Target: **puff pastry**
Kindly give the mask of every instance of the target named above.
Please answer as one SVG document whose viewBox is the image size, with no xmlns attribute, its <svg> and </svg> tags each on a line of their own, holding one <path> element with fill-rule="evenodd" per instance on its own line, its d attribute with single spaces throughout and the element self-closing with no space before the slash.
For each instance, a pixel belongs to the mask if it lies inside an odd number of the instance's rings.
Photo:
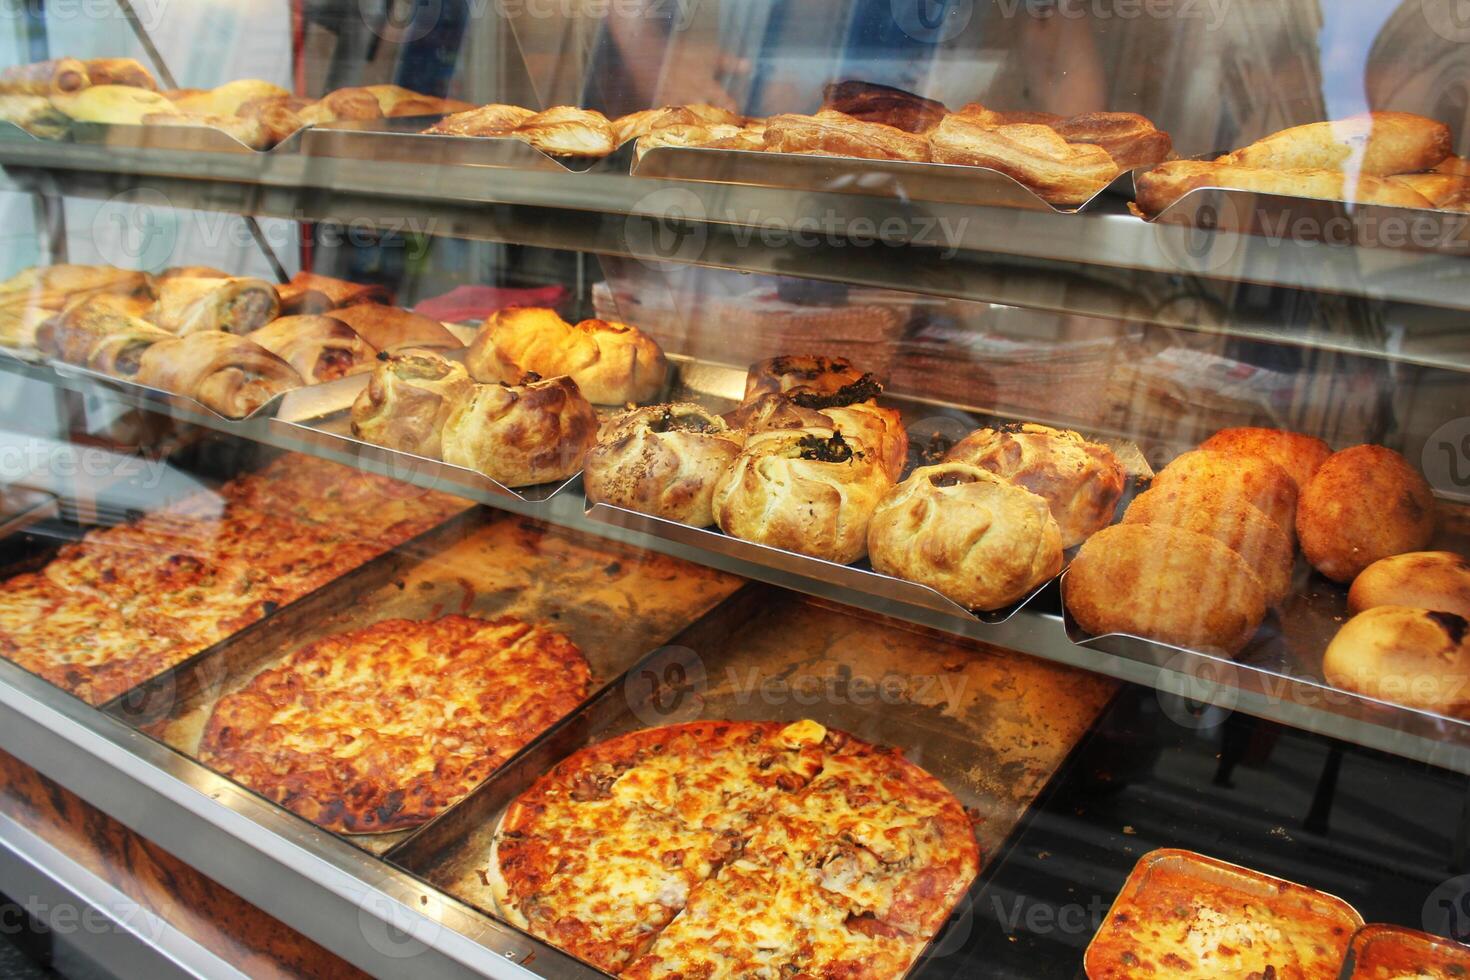
<svg viewBox="0 0 1470 980">
<path fill-rule="evenodd" d="M 35 63 L 8 67 L 0 71 L 0 93 L 28 94 L 46 96 L 76 92 L 90 85 L 91 80 L 85 63 L 75 58 L 59 58 Z"/>
<path fill-rule="evenodd" d="M 85 365 L 95 344 L 108 335 L 121 331 L 136 329 L 139 325 L 151 326 L 138 317 L 139 301 L 131 297 L 101 294 L 74 301 L 62 312 L 40 324 L 35 333 L 34 340 L 38 350 L 49 357 L 73 364 Z"/>
<path fill-rule="evenodd" d="M 687 402 L 637 408 L 616 416 L 602 426 L 596 446 L 588 452 L 582 467 L 587 500 L 618 506 L 699 527 L 713 524 L 712 501 L 714 486 L 740 452 L 745 435 L 702 407 Z"/>
<path fill-rule="evenodd" d="M 1326 170 L 1340 173 L 1349 169 L 1358 174 L 1378 177 L 1432 169 L 1453 151 L 1449 127 L 1421 115 L 1398 112 L 1371 112 L 1331 121 L 1313 123 L 1281 130 L 1219 158 L 1219 163 L 1275 170 Z"/>
<path fill-rule="evenodd" d="M 757 151 L 765 150 L 763 137 L 739 126 L 719 124 L 693 124 L 689 125 L 673 125 L 659 129 L 639 138 L 636 151 L 639 158 L 649 150 L 659 147 L 695 147 Z"/>
<path fill-rule="evenodd" d="M 525 142 L 544 153 L 558 157 L 599 157 L 609 155 L 617 146 L 611 122 L 599 111 L 566 106 L 557 106 L 532 115 L 507 135 Z"/>
<path fill-rule="evenodd" d="M 267 281 L 246 277 L 221 279 L 177 276 L 159 281 L 157 302 L 147 319 L 178 336 L 203 331 L 223 331 L 235 334 L 245 334 L 267 323 L 280 313 L 280 301 L 276 288 Z"/>
<path fill-rule="evenodd" d="M 1037 111 L 1003 111 L 993 110 L 976 101 L 965 105 L 954 114 L 989 127 L 1016 124 L 1034 124 L 1052 126 L 1063 121 L 1064 117 L 1053 113 Z"/>
<path fill-rule="evenodd" d="M 363 303 L 329 311 L 326 315 L 345 324 L 377 351 L 393 351 L 408 348 L 443 350 L 456 350 L 465 346 L 441 322 L 400 308 L 373 303 Z"/>
<path fill-rule="evenodd" d="M 239 418 L 248 415 L 276 395 L 301 385 L 303 380 L 287 363 L 248 339 L 217 331 L 196 333 L 152 344 L 141 353 L 136 379 L 139 383 L 193 398 L 224 417 Z"/>
<path fill-rule="evenodd" d="M 354 401 L 351 410 L 351 427 L 355 437 L 392 449 L 432 458 L 440 458 L 444 425 L 457 404 L 470 396 L 475 386 L 461 364 L 446 359 L 433 351 L 420 349 L 408 349 L 392 353 L 381 353 L 367 385 Z"/>
<path fill-rule="evenodd" d="M 490 104 L 449 115 L 423 130 L 429 134 L 467 136 L 504 136 L 535 115 L 534 111 L 517 106 L 502 104 Z"/>
<path fill-rule="evenodd" d="M 586 453 L 596 443 L 598 424 L 595 411 L 569 377 L 533 379 L 521 384 L 478 384 L 469 395 L 457 401 L 443 429 L 443 457 L 446 462 L 479 471 L 506 487 L 523 487 L 563 480 L 577 474 Z"/>
<path fill-rule="evenodd" d="M 1368 176 L 1350 176 L 1334 170 L 1270 170 L 1218 162 L 1176 160 L 1166 162 L 1136 176 L 1136 204 L 1145 215 L 1155 216 L 1188 192 L 1199 188 L 1216 187 L 1261 193 L 1411 208 L 1431 208 L 1431 202 L 1409 186 L 1389 180 Z"/>
<path fill-rule="evenodd" d="M 320 383 L 371 370 L 376 366 L 377 351 L 346 324 L 334 318 L 320 315 L 280 317 L 248 334 L 249 338 L 287 362 L 309 383 Z"/>
<path fill-rule="evenodd" d="M 258 122 L 269 144 L 274 145 L 283 141 L 305 125 L 300 116 L 301 110 L 311 103 L 307 100 L 291 96 L 267 96 L 249 99 L 240 104 L 236 114 L 243 119 L 252 119 Z"/>
<path fill-rule="evenodd" d="M 101 337 L 92 345 L 85 364 L 90 368 L 119 378 L 132 379 L 139 373 L 143 353 L 158 343 L 172 339 L 174 335 L 140 319 L 133 318 Z"/>
<path fill-rule="evenodd" d="M 348 87 L 332 91 L 298 113 L 306 125 L 316 125 L 337 121 L 362 121 L 380 119 L 385 116 L 377 96 L 368 89 L 360 87 Z"/>
<path fill-rule="evenodd" d="M 821 110 L 815 115 L 782 114 L 768 118 L 764 134 L 764 148 L 769 151 L 861 158 L 916 161 L 923 162 L 931 159 L 930 143 L 925 138 L 888 125 L 861 121 L 834 110 Z"/>
<path fill-rule="evenodd" d="M 144 117 L 151 115 L 178 114 L 180 110 L 174 103 L 158 93 L 142 89 L 118 85 L 89 86 L 73 92 L 52 94 L 52 105 L 74 121 L 91 123 L 136 125 L 141 124 Z"/>
<path fill-rule="evenodd" d="M 673 127 L 698 127 L 731 126 L 738 128 L 744 125 L 745 119 L 738 113 L 708 104 L 693 104 L 682 106 L 670 106 L 639 111 L 622 116 L 612 122 L 616 144 L 620 146 L 625 142 Z"/>
<path fill-rule="evenodd" d="M 1173 150 L 1171 137 L 1166 133 L 1157 129 L 1151 121 L 1142 115 L 1123 112 L 1088 112 L 1050 123 L 1051 128 L 1070 143 L 1092 144 L 1103 148 L 1119 168 L 1124 169 L 1157 164 L 1167 159 Z"/>
<path fill-rule="evenodd" d="M 668 363 L 659 345 L 635 326 L 590 318 L 570 325 L 552 309 L 525 307 L 499 311 L 486 321 L 467 351 L 466 364 L 471 375 L 480 382 L 512 382 L 529 372 L 545 377 L 571 376 L 589 402 L 610 405 L 653 401 L 661 392 L 667 376 Z"/>
<path fill-rule="evenodd" d="M 1117 164 L 1102 146 L 1069 142 L 1048 126 L 1036 124 L 1014 124 L 987 126 L 961 115 L 949 115 L 929 136 L 936 162 L 984 167 L 1005 173 L 1033 190 L 1044 199 L 1054 204 L 1075 205 L 1085 202 L 1103 188 L 1120 172 Z"/>
<path fill-rule="evenodd" d="M 911 133 L 922 134 L 932 130 L 948 112 L 944 104 L 898 88 L 857 80 L 844 80 L 824 86 L 822 109 L 836 111 L 863 122 L 880 123 Z"/>
<path fill-rule="evenodd" d="M 244 104 L 254 100 L 288 98 L 292 93 L 277 85 L 260 79 L 238 79 L 207 90 L 187 90 L 169 93 L 170 101 L 182 112 L 209 115 L 228 116 L 238 114 Z"/>
<path fill-rule="evenodd" d="M 41 327 L 55 316 L 55 311 L 32 305 L 25 302 L 6 301 L 0 303 L 0 346 L 25 350 L 35 348 L 37 343 L 37 334 Z"/>
<path fill-rule="evenodd" d="M 446 115 L 465 111 L 474 108 L 473 104 L 460 100 L 416 94 L 393 103 L 392 107 L 385 110 L 385 115 L 390 118 L 412 117 L 438 115 Z"/>
<path fill-rule="evenodd" d="M 157 83 L 152 73 L 137 60 L 130 58 L 95 58 L 86 60 L 85 65 L 90 84 L 95 85 L 123 85 L 157 91 Z"/>
<path fill-rule="evenodd" d="M 361 284 L 304 271 L 293 276 L 290 282 L 276 287 L 280 298 L 282 316 L 324 312 L 331 309 L 369 303 L 390 303 L 393 295 L 385 286 L 374 284 Z"/>
<path fill-rule="evenodd" d="M 868 533 L 868 551 L 874 570 L 930 586 L 968 609 L 994 610 L 1017 601 L 1060 572 L 1063 561 L 1061 534 L 1045 499 L 984 469 L 961 462 L 948 462 L 916 469 L 909 478 L 887 493 L 873 514 Z"/>
</svg>

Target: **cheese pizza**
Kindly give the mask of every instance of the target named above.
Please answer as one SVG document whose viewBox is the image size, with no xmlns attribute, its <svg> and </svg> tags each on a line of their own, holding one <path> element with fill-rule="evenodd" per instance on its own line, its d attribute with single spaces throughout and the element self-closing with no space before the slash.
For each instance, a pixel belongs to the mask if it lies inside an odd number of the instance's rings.
<svg viewBox="0 0 1470 980">
<path fill-rule="evenodd" d="M 506 919 L 607 971 L 641 978 L 711 976 L 828 976 L 888 978 L 901 976 L 944 922 L 978 872 L 979 850 L 965 809 L 936 779 L 892 752 L 807 720 L 787 725 L 757 722 L 705 721 L 632 732 L 589 747 L 561 762 L 509 806 L 497 831 L 486 873 L 496 906 Z"/>
<path fill-rule="evenodd" d="M 589 693 L 590 668 L 576 645 L 560 634 L 507 617 L 488 620 L 452 614 L 432 621 L 389 620 L 310 643 L 216 703 L 198 748 L 201 761 L 324 828 L 351 833 L 387 832 L 421 824 L 457 801 L 530 740 L 571 711 Z"/>
</svg>

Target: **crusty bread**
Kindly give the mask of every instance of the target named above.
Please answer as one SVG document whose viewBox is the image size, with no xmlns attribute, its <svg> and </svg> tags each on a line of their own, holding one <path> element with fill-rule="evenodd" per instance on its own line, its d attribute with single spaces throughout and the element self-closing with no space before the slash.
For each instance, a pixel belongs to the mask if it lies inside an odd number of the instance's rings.
<svg viewBox="0 0 1470 980">
<path fill-rule="evenodd" d="M 561 377 L 518 385 L 498 384 L 476 384 L 470 394 L 457 400 L 444 426 L 442 455 L 445 462 L 479 471 L 507 487 L 530 486 L 568 479 L 580 469 L 584 455 L 595 444 L 598 426 L 595 412 L 570 378 Z"/>
<path fill-rule="evenodd" d="M 1452 552 L 1432 551 L 1405 553 L 1380 559 L 1367 567 L 1354 579 L 1348 595 L 1348 607 L 1351 612 L 1358 613 L 1377 606 L 1404 606 L 1453 613 L 1470 619 L 1470 563 L 1464 556 Z"/>
<path fill-rule="evenodd" d="M 930 586 L 968 609 L 994 610 L 1020 600 L 1060 571 L 1063 560 L 1061 535 L 1045 499 L 986 470 L 960 461 L 918 468 L 905 481 L 888 492 L 878 504 L 868 528 L 868 552 L 876 571 Z"/>
<path fill-rule="evenodd" d="M 1320 170 L 1348 172 L 1377 177 L 1431 169 L 1444 160 L 1453 149 L 1449 127 L 1425 116 L 1399 112 L 1369 112 L 1335 120 L 1306 124 L 1279 131 L 1219 158 L 1222 163 L 1274 170 Z"/>
<path fill-rule="evenodd" d="M 667 377 L 668 363 L 659 345 L 635 326 L 590 318 L 571 325 L 549 308 L 519 307 L 499 311 L 487 320 L 468 349 L 465 363 L 471 375 L 480 382 L 516 382 L 530 372 L 542 377 L 571 376 L 584 396 L 595 404 L 620 405 L 652 401 L 660 394 Z"/>
<path fill-rule="evenodd" d="M 677 403 L 635 409 L 616 416 L 601 427 L 597 445 L 587 453 L 582 470 L 587 500 L 610 504 L 701 527 L 714 523 L 711 503 L 715 482 L 729 467 L 742 448 L 745 433 L 728 426 L 724 420 L 695 404 Z"/>
<path fill-rule="evenodd" d="M 860 121 L 884 124 L 910 133 L 923 134 L 933 129 L 948 111 L 943 103 L 894 87 L 857 80 L 844 80 L 824 86 L 822 109 L 840 112 Z"/>
<path fill-rule="evenodd" d="M 1296 520 L 1297 533 L 1306 558 L 1321 573 L 1332 580 L 1347 583 L 1378 559 L 1426 548 L 1433 534 L 1435 501 L 1427 481 L 1400 454 L 1379 445 L 1360 445 L 1334 454 L 1325 461 L 1303 491 Z"/>
<path fill-rule="evenodd" d="M 988 126 L 961 115 L 949 115 L 929 135 L 935 162 L 984 167 L 1005 173 L 1033 190 L 1044 199 L 1055 204 L 1080 205 L 1104 187 L 1121 171 L 1106 149 L 1091 144 L 1069 142 L 1050 127 L 1037 124 L 1015 124 Z"/>
<path fill-rule="evenodd" d="M 1409 208 L 1431 208 L 1429 200 L 1412 188 L 1401 183 L 1365 175 L 1350 175 L 1327 169 L 1291 169 L 1275 170 L 1217 162 L 1174 160 L 1140 173 L 1136 179 L 1136 204 L 1146 216 L 1156 215 L 1187 193 L 1196 189 L 1214 187 L 1259 193 Z"/>
<path fill-rule="evenodd" d="M 1289 534 L 1294 527 L 1298 492 L 1295 483 L 1287 471 L 1269 459 L 1261 456 L 1207 449 L 1200 449 L 1182 454 L 1169 463 L 1153 480 L 1154 488 L 1177 489 L 1193 492 L 1208 486 L 1216 487 L 1221 493 L 1235 496 L 1255 506 Z"/>
<path fill-rule="evenodd" d="M 1369 697 L 1456 718 L 1470 719 L 1470 624 L 1457 614 L 1398 606 L 1376 606 L 1353 617 L 1338 631 L 1323 656 L 1323 673 L 1328 684 Z"/>
<path fill-rule="evenodd" d="M 1256 427 L 1237 427 L 1219 430 L 1200 445 L 1199 449 L 1239 453 L 1268 459 L 1280 466 L 1289 474 L 1300 492 L 1320 466 L 1332 453 L 1330 446 L 1319 438 L 1285 430 Z"/>
<path fill-rule="evenodd" d="M 410 348 L 390 354 L 381 353 L 367 385 L 354 401 L 351 411 L 351 428 L 356 437 L 388 448 L 431 458 L 440 458 L 444 425 L 456 405 L 469 396 L 474 386 L 462 364 L 446 359 L 431 350 Z"/>
<path fill-rule="evenodd" d="M 769 151 L 847 157 L 912 161 L 923 162 L 931 159 L 930 143 L 922 137 L 882 123 L 865 122 L 832 110 L 822 110 L 815 115 L 781 114 L 767 120 L 764 136 L 764 148 Z"/>
</svg>

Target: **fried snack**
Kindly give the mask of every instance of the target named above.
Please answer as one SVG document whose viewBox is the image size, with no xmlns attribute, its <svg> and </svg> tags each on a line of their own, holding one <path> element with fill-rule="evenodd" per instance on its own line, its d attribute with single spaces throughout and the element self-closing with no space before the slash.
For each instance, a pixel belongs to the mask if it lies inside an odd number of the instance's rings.
<svg viewBox="0 0 1470 980">
<path fill-rule="evenodd" d="M 0 95 L 0 121 L 9 122 L 40 138 L 51 139 L 63 139 L 67 135 L 70 119 L 55 108 L 46 96 L 10 93 Z"/>
<path fill-rule="evenodd" d="M 248 339 L 217 331 L 207 331 L 156 343 L 141 353 L 136 379 L 138 383 L 193 398 L 224 417 L 238 418 L 248 415 L 276 395 L 302 385 L 304 380 L 286 362 Z"/>
<path fill-rule="evenodd" d="M 157 82 L 149 70 L 136 60 L 131 58 L 93 58 L 84 62 L 91 85 L 123 85 L 157 91 Z"/>
<path fill-rule="evenodd" d="M 86 361 L 86 367 L 120 378 L 133 379 L 139 372 L 143 353 L 156 344 L 174 338 L 174 335 L 145 321 L 134 318 L 101 337 L 92 345 Z"/>
<path fill-rule="evenodd" d="M 1330 446 L 1319 438 L 1285 430 L 1255 427 L 1238 427 L 1219 430 L 1200 445 L 1200 449 L 1236 453 L 1268 459 L 1284 469 L 1292 479 L 1299 491 L 1305 487 L 1320 466 L 1332 453 Z"/>
<path fill-rule="evenodd" d="M 652 401 L 661 392 L 668 373 L 668 363 L 659 345 L 635 326 L 590 318 L 570 325 L 551 309 L 519 306 L 498 312 L 486 321 L 468 349 L 465 363 L 472 377 L 481 382 L 515 382 L 529 372 L 545 377 L 570 376 L 588 400 L 596 404 L 618 405 Z"/>
<path fill-rule="evenodd" d="M 822 109 L 835 111 L 864 122 L 884 124 L 910 133 L 923 134 L 935 128 L 948 111 L 944 104 L 894 87 L 857 80 L 844 80 L 824 86 Z"/>
<path fill-rule="evenodd" d="M 1136 178 L 1136 204 L 1146 216 L 1156 215 L 1189 192 L 1201 188 L 1223 188 L 1258 193 L 1409 208 L 1432 208 L 1428 199 L 1404 184 L 1370 176 L 1350 176 L 1333 170 L 1270 170 L 1217 162 L 1175 160 L 1138 174 Z"/>
<path fill-rule="evenodd" d="M 1470 561 L 1457 553 L 1439 551 L 1435 552 L 1410 552 L 1381 559 L 1368 566 L 1354 579 L 1348 594 L 1348 609 L 1355 614 L 1377 606 L 1404 606 L 1451 613 L 1470 619 Z"/>
<path fill-rule="evenodd" d="M 1428 173 L 1397 175 L 1386 178 L 1389 182 L 1402 185 L 1425 197 L 1434 208 L 1442 210 L 1465 211 L 1470 209 L 1470 177 L 1447 173 L 1432 172 Z"/>
<path fill-rule="evenodd" d="M 517 106 L 501 104 L 490 104 L 452 114 L 426 128 L 424 132 L 429 134 L 465 136 L 504 136 L 535 115 L 534 111 Z"/>
<path fill-rule="evenodd" d="M 1399 112 L 1369 112 L 1337 120 L 1313 123 L 1281 130 L 1220 158 L 1221 163 L 1274 170 L 1321 170 L 1358 173 L 1378 177 L 1432 169 L 1452 152 L 1452 139 L 1448 126 L 1423 116 Z"/>
<path fill-rule="evenodd" d="M 266 150 L 276 142 L 269 136 L 266 129 L 258 119 L 203 114 L 150 113 L 139 119 L 142 125 L 210 128 L 226 133 L 239 142 L 255 150 Z"/>
<path fill-rule="evenodd" d="M 667 106 L 655 109 L 643 110 L 622 116 L 612 122 L 617 145 L 662 130 L 678 126 L 710 127 L 727 125 L 738 128 L 744 125 L 746 119 L 738 113 L 708 104 L 693 104 L 680 106 Z"/>
<path fill-rule="evenodd" d="M 880 499 L 893 484 L 877 456 L 852 447 L 833 428 L 810 428 L 774 430 L 750 436 L 729 470 L 716 483 L 711 503 L 716 523 L 726 533 L 750 541 L 844 564 L 855 561 L 866 555 L 868 522 Z"/>
<path fill-rule="evenodd" d="M 357 438 L 396 450 L 432 458 L 440 458 L 443 444 L 442 436 L 445 423 L 458 404 L 470 396 L 475 386 L 462 365 L 444 358 L 433 351 L 413 348 L 391 353 L 382 352 L 367 385 L 354 401 L 351 410 L 351 429 Z"/>
<path fill-rule="evenodd" d="M 988 127 L 1018 124 L 1029 124 L 1053 126 L 1063 121 L 1064 117 L 1053 113 L 1027 110 L 1015 111 L 1002 111 L 992 110 L 977 102 L 965 104 L 956 114 Z"/>
<path fill-rule="evenodd" d="M 1426 548 L 1433 534 L 1435 505 L 1431 488 L 1420 473 L 1399 454 L 1382 446 L 1361 445 L 1335 453 L 1325 461 L 1303 491 L 1295 525 L 1305 557 L 1321 573 L 1334 581 L 1349 582 L 1378 559 Z"/>
<path fill-rule="evenodd" d="M 320 383 L 372 370 L 376 364 L 377 350 L 363 339 L 346 324 L 335 318 L 318 315 L 280 317 L 248 334 L 249 338 L 286 361 L 309 383 Z"/>
<path fill-rule="evenodd" d="M 579 471 L 584 455 L 596 444 L 598 425 L 595 411 L 572 379 L 564 376 L 547 380 L 531 379 L 521 384 L 481 384 L 457 402 L 443 429 L 443 459 L 448 463 L 475 470 L 508 487 L 524 487 L 568 479 Z"/>
<path fill-rule="evenodd" d="M 611 122 L 601 112 L 567 106 L 557 106 L 532 115 L 506 135 L 522 140 L 542 152 L 555 157 L 601 157 L 612 153 L 616 146 L 615 136 Z"/>
<path fill-rule="evenodd" d="M 104 124 L 140 125 L 144 117 L 150 115 L 177 114 L 181 111 L 174 103 L 158 93 L 128 86 L 106 85 L 87 87 L 74 92 L 53 94 L 51 98 L 53 106 L 74 121 Z"/>
<path fill-rule="evenodd" d="M 386 287 L 378 284 L 362 284 L 302 271 L 293 276 L 290 282 L 276 287 L 280 298 L 282 316 L 324 312 L 328 310 L 371 303 L 391 303 L 393 294 Z"/>
<path fill-rule="evenodd" d="M 868 551 L 874 570 L 930 586 L 968 609 L 995 610 L 1021 599 L 1062 570 L 1062 537 L 1045 499 L 982 468 L 961 462 L 947 462 L 914 470 L 907 480 L 890 490 L 878 504 L 868 528 Z"/>
<path fill-rule="evenodd" d="M 755 363 L 748 370 L 742 402 L 750 402 L 767 392 L 782 393 L 797 396 L 834 397 L 841 399 L 833 404 L 850 404 L 856 401 L 875 397 L 882 390 L 872 375 L 860 371 L 844 358 L 819 355 L 783 355 Z M 811 408 L 821 408 L 819 404 L 807 404 Z"/>
<path fill-rule="evenodd" d="M 1065 205 L 1081 204 L 1105 187 L 1120 171 L 1118 165 L 1103 148 L 1085 143 L 1070 143 L 1049 127 L 1035 124 L 1012 124 L 988 127 L 962 115 L 949 115 L 929 136 L 935 162 L 990 168 L 1004 173 L 1030 188 L 1049 203 Z"/>
<path fill-rule="evenodd" d="M 785 114 L 771 117 L 767 122 L 764 134 L 764 147 L 767 151 L 875 159 L 902 160 L 923 162 L 931 159 L 930 144 L 925 138 L 880 123 L 864 122 L 831 110 L 823 110 L 812 116 Z"/>
<path fill-rule="evenodd" d="M 280 313 L 280 300 L 275 286 L 264 280 L 246 277 L 220 279 L 178 276 L 161 281 L 158 286 L 158 299 L 147 319 L 178 336 L 203 331 L 222 331 L 242 336 L 273 320 Z"/>
<path fill-rule="evenodd" d="M 192 114 L 223 116 L 237 115 L 244 104 L 255 100 L 287 98 L 292 94 L 278 85 L 259 79 L 240 79 L 223 84 L 212 89 L 170 94 L 170 101 L 181 111 Z"/>
<path fill-rule="evenodd" d="M 1238 553 L 1214 538 L 1181 528 L 1148 524 L 1122 524 L 1103 529 L 1085 542 L 1072 562 L 1063 581 L 1063 600 L 1079 627 L 1091 634 L 1126 633 L 1207 652 L 1234 655 L 1244 647 L 1265 617 L 1267 606 L 1262 583 Z"/>
<path fill-rule="evenodd" d="M 1045 499 L 1060 529 L 1063 549 L 1073 547 L 1111 522 L 1124 485 L 1124 469 L 1108 447 L 1088 441 L 1075 432 L 1032 423 L 1022 423 L 975 430 L 951 448 L 945 459 L 980 467 Z"/>
<path fill-rule="evenodd" d="M 423 349 L 456 350 L 465 346 L 441 322 L 400 308 L 373 303 L 363 303 L 329 311 L 326 315 L 345 324 L 375 349 L 381 351 L 394 351 L 410 347 Z"/>
<path fill-rule="evenodd" d="M 67 306 L 63 312 L 39 325 L 35 334 L 35 343 L 38 350 L 49 357 L 73 364 L 85 365 L 95 345 L 106 336 L 123 331 L 134 331 L 149 324 L 138 316 L 142 301 L 135 297 L 100 294 L 81 299 Z"/>
<path fill-rule="evenodd" d="M 308 100 L 290 96 L 267 96 L 249 99 L 240 104 L 236 114 L 243 119 L 252 119 L 258 122 L 269 145 L 274 145 L 285 140 L 305 125 L 299 113 L 312 103 Z"/>
<path fill-rule="evenodd" d="M 727 425 L 723 419 L 692 403 L 675 403 L 635 409 L 616 416 L 601 427 L 596 446 L 587 453 L 582 469 L 587 500 L 630 509 L 698 527 L 714 523 L 711 502 L 714 485 L 740 452 L 745 435 Z"/>
<path fill-rule="evenodd" d="M 1119 168 L 1124 169 L 1157 164 L 1167 159 L 1173 151 L 1171 136 L 1157 128 L 1145 116 L 1124 112 L 1090 112 L 1076 115 L 1051 123 L 1051 128 L 1069 143 L 1093 144 L 1104 149 Z"/>
<path fill-rule="evenodd" d="M 1295 554 L 1291 535 L 1249 502 L 1219 486 L 1203 483 L 1186 489 L 1155 488 L 1139 495 L 1130 504 L 1120 523 L 1171 526 L 1206 535 L 1219 541 L 1241 556 L 1261 581 L 1267 603 L 1274 606 L 1291 593 Z"/>
<path fill-rule="evenodd" d="M 1348 620 L 1329 644 L 1323 659 L 1323 676 L 1330 685 L 1370 697 L 1455 718 L 1470 719 L 1470 623 L 1455 613 L 1388 605 L 1371 608 Z"/>
<path fill-rule="evenodd" d="M 1294 528 L 1298 491 L 1288 471 L 1265 457 L 1201 449 L 1182 454 L 1166 466 L 1155 478 L 1152 484 L 1154 488 L 1181 490 L 1193 494 L 1208 486 L 1218 487 L 1221 492 L 1235 496 L 1255 506 L 1288 533 Z"/>
<path fill-rule="evenodd" d="M 73 58 L 59 58 L 35 63 L 8 67 L 0 71 L 0 93 L 48 96 L 78 92 L 92 84 L 85 62 Z"/>
</svg>

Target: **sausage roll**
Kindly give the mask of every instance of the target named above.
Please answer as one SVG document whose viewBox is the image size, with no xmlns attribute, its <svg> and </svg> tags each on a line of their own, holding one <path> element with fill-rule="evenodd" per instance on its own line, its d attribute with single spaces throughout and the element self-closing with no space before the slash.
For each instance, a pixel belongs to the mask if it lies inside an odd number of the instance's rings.
<svg viewBox="0 0 1470 980">
<path fill-rule="evenodd" d="M 375 367 L 377 351 L 344 323 L 327 316 L 309 315 L 279 318 L 248 334 L 249 338 L 286 361 L 309 383 L 320 383 L 371 370 Z"/>
<path fill-rule="evenodd" d="M 446 462 L 475 470 L 508 487 L 523 487 L 567 479 L 579 471 L 584 455 L 596 443 L 598 423 L 595 411 L 570 377 L 528 380 L 522 384 L 479 384 L 456 404 L 443 429 L 443 457 Z"/>
<path fill-rule="evenodd" d="M 142 384 L 194 398 L 218 414 L 234 418 L 245 417 L 276 395 L 303 384 L 300 375 L 284 361 L 248 339 L 217 331 L 206 331 L 155 343 L 142 352 L 135 380 Z"/>
<path fill-rule="evenodd" d="M 694 404 L 678 403 L 637 408 L 614 417 L 602 426 L 596 446 L 587 453 L 582 471 L 588 501 L 606 503 L 701 527 L 714 523 L 711 502 L 715 481 L 722 476 L 741 449 L 745 434 L 731 428 L 723 419 Z"/>
<path fill-rule="evenodd" d="M 326 315 L 345 324 L 377 350 L 392 351 L 408 348 L 443 350 L 456 350 L 465 346 L 441 322 L 400 308 L 372 303 L 363 303 L 329 311 Z"/>
<path fill-rule="evenodd" d="M 25 94 L 46 96 L 76 92 L 89 86 L 91 82 L 86 63 L 74 58 L 59 58 L 35 63 L 8 67 L 0 71 L 0 93 Z"/>
<path fill-rule="evenodd" d="M 276 287 L 264 280 L 246 277 L 219 279 L 178 276 L 161 281 L 158 286 L 158 299 L 149 317 L 152 322 L 177 335 L 206 331 L 221 331 L 241 336 L 273 320 L 280 312 L 280 302 Z"/>
<path fill-rule="evenodd" d="M 36 348 L 49 357 L 73 364 L 85 365 L 95 344 L 108 335 L 148 324 L 139 318 L 140 300 L 135 297 L 101 294 L 79 300 L 67 306 L 64 311 L 42 323 L 36 330 L 35 338 Z"/>
<path fill-rule="evenodd" d="M 379 362 L 351 409 L 351 428 L 356 437 L 388 448 L 433 458 L 440 457 L 444 425 L 457 403 L 468 397 L 474 386 L 463 366 L 430 350 L 409 349 L 390 354 L 385 352 L 378 354 Z"/>
<path fill-rule="evenodd" d="M 87 367 L 119 378 L 134 379 L 140 369 L 142 355 L 155 344 L 172 339 L 174 335 L 143 320 L 132 318 L 125 324 L 101 337 L 92 346 L 86 361 Z"/>
<path fill-rule="evenodd" d="M 511 382 L 530 372 L 544 377 L 571 376 L 587 399 L 596 404 L 616 405 L 651 401 L 659 395 L 667 378 L 668 363 L 660 346 L 635 326 L 595 319 L 568 324 L 552 309 L 527 307 L 499 311 L 486 321 L 467 352 L 466 363 L 471 375 L 480 382 Z"/>
</svg>

